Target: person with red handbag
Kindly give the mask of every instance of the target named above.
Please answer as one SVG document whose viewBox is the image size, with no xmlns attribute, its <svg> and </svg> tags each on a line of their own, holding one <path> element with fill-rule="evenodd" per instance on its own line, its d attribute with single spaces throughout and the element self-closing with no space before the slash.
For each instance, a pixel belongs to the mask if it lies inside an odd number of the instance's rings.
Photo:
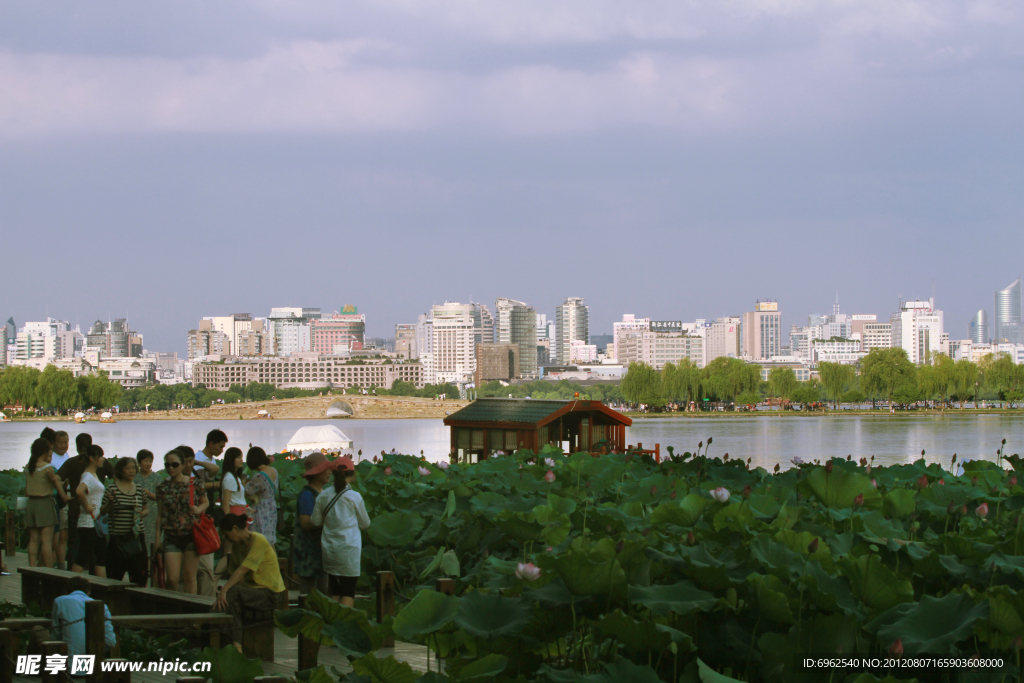
<svg viewBox="0 0 1024 683">
<path fill-rule="evenodd" d="M 183 592 L 195 594 L 199 555 L 193 533 L 193 528 L 204 515 L 209 503 L 203 488 L 195 486 L 190 473 L 185 471 L 183 458 L 177 450 L 171 450 L 164 457 L 164 464 L 168 477 L 156 487 L 158 510 L 156 524 L 156 540 L 154 550 L 163 553 L 166 572 L 166 589 L 177 590 L 180 582 Z"/>
</svg>

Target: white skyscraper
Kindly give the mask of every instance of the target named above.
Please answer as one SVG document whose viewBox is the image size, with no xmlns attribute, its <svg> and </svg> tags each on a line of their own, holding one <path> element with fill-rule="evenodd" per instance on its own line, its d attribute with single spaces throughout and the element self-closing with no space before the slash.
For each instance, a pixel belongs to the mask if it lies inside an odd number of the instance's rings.
<svg viewBox="0 0 1024 683">
<path fill-rule="evenodd" d="M 580 297 L 568 297 L 556 310 L 556 329 L 555 362 L 560 365 L 569 365 L 571 356 L 571 342 L 575 340 L 582 340 L 585 344 L 589 344 L 589 307 L 583 304 L 584 299 Z"/>
<path fill-rule="evenodd" d="M 934 299 L 924 301 L 920 300 L 901 302 L 900 311 L 891 315 L 891 343 L 893 347 L 903 348 L 912 362 L 916 364 L 930 363 L 932 355 L 942 351 L 943 319 L 943 312 L 934 309 Z"/>
<path fill-rule="evenodd" d="M 464 383 L 472 381 L 472 376 L 475 370 L 475 329 L 472 306 L 455 302 L 446 302 L 442 305 L 434 305 L 431 312 L 432 322 L 432 341 L 431 358 L 433 369 L 432 375 L 435 383 Z"/>
</svg>

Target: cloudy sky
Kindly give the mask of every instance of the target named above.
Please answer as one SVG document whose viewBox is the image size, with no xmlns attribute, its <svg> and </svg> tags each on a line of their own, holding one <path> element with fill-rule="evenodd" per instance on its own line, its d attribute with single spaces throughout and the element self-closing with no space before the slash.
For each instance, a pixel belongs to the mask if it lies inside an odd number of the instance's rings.
<svg viewBox="0 0 1024 683">
<path fill-rule="evenodd" d="M 565 296 L 583 296 L 591 306 L 592 333 L 606 332 L 624 312 L 671 320 L 739 314 L 760 298 L 779 299 L 785 327 L 830 309 L 837 290 L 845 312 L 890 314 L 900 298 L 936 296 L 953 338 L 966 336 L 967 320 L 980 307 L 992 313 L 993 293 L 1023 273 L 1024 181 L 1024 5 L 1017 0 L 750 0 L 610 2 L 603 0 L 489 2 L 458 0 L 134 2 L 98 0 L 74 4 L 0 3 L 0 246 L 3 276 L 0 316 L 22 322 L 48 315 L 81 323 L 127 315 L 152 350 L 185 350 L 185 333 L 201 317 L 243 311 L 265 316 L 271 306 L 360 306 L 371 335 L 388 335 L 436 302 L 513 296 L 550 314 Z"/>
</svg>

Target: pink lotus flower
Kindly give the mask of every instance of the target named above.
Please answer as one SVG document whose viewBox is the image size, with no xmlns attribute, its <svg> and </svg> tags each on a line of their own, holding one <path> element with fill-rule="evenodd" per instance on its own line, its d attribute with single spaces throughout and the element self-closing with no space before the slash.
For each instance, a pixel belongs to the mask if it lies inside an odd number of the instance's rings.
<svg viewBox="0 0 1024 683">
<path fill-rule="evenodd" d="M 903 654 L 904 650 L 901 638 L 899 638 L 888 648 L 888 654 L 896 656 Z"/>
<path fill-rule="evenodd" d="M 937 483 L 939 484 L 937 485 L 945 485 L 945 483 L 944 478 L 940 478 Z"/>
<path fill-rule="evenodd" d="M 544 479 L 549 483 L 551 483 L 555 481 L 556 477 L 552 470 L 548 470 L 548 472 L 544 475 Z"/>
<path fill-rule="evenodd" d="M 985 518 L 989 511 L 988 507 L 987 502 L 984 502 L 978 506 L 975 511 L 976 515 L 981 518 Z"/>
<path fill-rule="evenodd" d="M 871 480 L 871 485 L 875 488 L 877 489 L 878 485 L 877 486 L 877 482 L 873 477 Z"/>
<path fill-rule="evenodd" d="M 437 463 L 438 467 L 445 470 L 449 468 L 449 463 L 445 461 L 441 461 Z"/>
<path fill-rule="evenodd" d="M 725 487 L 719 487 L 711 491 L 711 496 L 717 501 L 721 503 L 727 503 L 730 497 L 730 493 Z"/>
<path fill-rule="evenodd" d="M 795 466 L 799 466 L 803 464 L 805 464 L 804 463 L 803 459 L 798 456 L 796 456 L 791 459 L 791 461 Z"/>
<path fill-rule="evenodd" d="M 392 475 L 392 468 L 388 467 L 384 470 L 384 474 L 389 476 Z"/>
<path fill-rule="evenodd" d="M 552 467 L 556 464 L 555 463 L 553 459 L 549 458 L 545 458 L 544 462 L 547 466 Z"/>
<path fill-rule="evenodd" d="M 859 493 L 855 498 L 853 502 L 855 507 L 859 507 L 863 506 L 864 501 L 864 497 L 863 493 Z"/>
<path fill-rule="evenodd" d="M 525 563 L 519 562 L 515 574 L 518 579 L 525 581 L 533 581 L 539 578 L 541 574 L 541 570 L 532 563 Z"/>
<path fill-rule="evenodd" d="M 1012 476 L 1009 481 L 1009 486 L 1014 488 L 1017 484 L 1017 478 L 1016 476 Z"/>
<path fill-rule="evenodd" d="M 422 466 L 418 468 L 418 471 L 421 476 L 428 476 L 431 474 L 431 470 Z"/>
</svg>

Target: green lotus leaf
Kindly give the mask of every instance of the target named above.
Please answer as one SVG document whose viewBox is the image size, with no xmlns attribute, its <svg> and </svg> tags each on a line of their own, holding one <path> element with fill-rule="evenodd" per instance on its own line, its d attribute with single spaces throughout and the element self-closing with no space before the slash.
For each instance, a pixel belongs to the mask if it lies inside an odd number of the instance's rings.
<svg viewBox="0 0 1024 683">
<path fill-rule="evenodd" d="M 420 579 L 425 578 L 439 568 L 445 553 L 445 548 L 441 547 L 437 552 L 430 564 L 420 573 Z"/>
<path fill-rule="evenodd" d="M 670 585 L 658 585 L 646 587 L 629 586 L 629 602 L 637 602 L 649 608 L 655 615 L 660 616 L 670 612 L 684 616 L 696 610 L 704 612 L 710 611 L 717 603 L 717 598 L 711 593 L 699 589 L 691 581 L 683 581 Z"/>
<path fill-rule="evenodd" d="M 454 490 L 449 490 L 447 501 L 444 512 L 442 516 L 450 519 L 455 513 L 457 509 L 457 505 L 456 494 Z"/>
<path fill-rule="evenodd" d="M 482 514 L 489 519 L 494 519 L 502 511 L 507 508 L 509 501 L 505 496 L 493 491 L 484 491 L 472 497 L 470 501 L 471 508 L 475 514 Z"/>
<path fill-rule="evenodd" d="M 716 513 L 714 517 L 713 523 L 715 530 L 728 529 L 737 532 L 748 534 L 755 524 L 754 514 L 748 506 L 740 503 L 733 503 L 723 508 Z"/>
<path fill-rule="evenodd" d="M 792 624 L 796 622 L 790 606 L 788 591 L 780 579 L 773 575 L 767 575 L 751 574 L 747 579 L 758 606 L 761 617 L 770 621 Z"/>
<path fill-rule="evenodd" d="M 461 567 L 457 553 L 453 550 L 447 550 L 442 557 L 440 565 L 441 572 L 447 576 L 459 577 L 461 574 Z"/>
<path fill-rule="evenodd" d="M 570 498 L 565 498 L 550 492 L 547 497 L 547 506 L 554 512 L 566 515 L 572 514 L 577 509 L 576 501 Z"/>
<path fill-rule="evenodd" d="M 410 641 L 438 630 L 453 620 L 459 609 L 459 598 L 431 590 L 422 590 L 400 611 L 393 623 L 393 631 L 402 638 Z"/>
<path fill-rule="evenodd" d="M 687 634 L 681 631 L 666 625 L 658 623 L 656 627 L 658 631 L 667 634 L 672 642 L 676 644 L 681 652 L 691 652 L 697 650 L 691 637 Z"/>
<path fill-rule="evenodd" d="M 697 660 L 699 674 L 701 683 L 742 683 L 736 679 L 716 672 L 708 666 L 698 657 Z"/>
<path fill-rule="evenodd" d="M 973 634 L 975 621 L 990 617 L 989 604 L 987 600 L 976 603 L 969 595 L 962 593 L 950 593 L 941 598 L 925 595 L 917 605 L 897 621 L 878 630 L 877 636 L 883 647 L 887 647 L 898 638 L 902 640 L 905 655 L 910 655 L 922 653 L 941 654 L 955 654 L 955 645 Z"/>
<path fill-rule="evenodd" d="M 749 545 L 751 557 L 761 563 L 765 567 L 781 577 L 786 578 L 791 574 L 798 575 L 803 572 L 805 561 L 804 556 L 790 549 L 786 544 L 774 541 L 766 535 L 761 534 L 754 538 Z"/>
<path fill-rule="evenodd" d="M 533 514 L 536 521 L 543 526 L 542 537 L 546 544 L 552 546 L 561 544 L 568 536 L 572 528 L 569 516 L 564 513 L 558 512 L 547 505 L 536 506 Z"/>
<path fill-rule="evenodd" d="M 798 532 L 790 530 L 781 530 L 773 536 L 774 540 L 784 544 L 791 550 L 811 560 L 817 560 L 826 566 L 830 565 L 832 556 L 831 551 L 824 538 L 806 531 Z M 818 540 L 817 548 L 813 553 L 809 553 L 809 548 L 816 539 Z"/>
<path fill-rule="evenodd" d="M 472 590 L 461 597 L 455 622 L 471 636 L 488 639 L 504 636 L 516 635 L 529 625 L 533 615 L 533 610 L 530 600 L 523 598 L 506 598 L 497 593 L 485 594 Z"/>
<path fill-rule="evenodd" d="M 491 653 L 477 660 L 459 668 L 455 676 L 457 681 L 464 682 L 479 680 L 492 680 L 506 669 L 508 665 L 508 658 L 502 655 Z"/>
<path fill-rule="evenodd" d="M 338 648 L 338 653 L 345 657 L 358 658 L 373 650 L 373 646 L 367 633 L 355 622 L 338 621 L 323 627 L 322 634 L 330 639 L 333 644 Z"/>
<path fill-rule="evenodd" d="M 784 504 L 780 509 L 775 519 L 770 526 L 777 529 L 790 529 L 798 522 L 804 514 L 806 508 L 800 507 L 791 507 Z"/>
<path fill-rule="evenodd" d="M 411 545 L 425 526 L 425 520 L 417 513 L 405 511 L 395 511 L 381 514 L 374 517 L 367 532 L 375 544 L 390 547 L 403 547 Z"/>
<path fill-rule="evenodd" d="M 323 644 L 328 644 L 332 642 L 329 637 L 321 637 L 321 631 L 325 624 L 323 617 L 317 612 L 304 609 L 275 610 L 274 617 L 276 626 L 288 637 L 295 638 L 301 635 L 309 639 L 321 642 Z"/>
<path fill-rule="evenodd" d="M 869 477 L 859 472 L 849 470 L 842 467 L 836 467 L 831 474 L 827 473 L 825 467 L 816 467 L 804 478 L 800 480 L 799 489 L 806 494 L 812 496 L 825 506 L 832 508 L 843 508 L 852 507 L 858 495 L 863 495 L 862 508 L 876 509 L 881 506 L 881 496 L 873 486 Z"/>
<path fill-rule="evenodd" d="M 553 565 L 567 587 L 573 594 L 581 596 L 606 595 L 611 592 L 617 593 L 624 592 L 626 585 L 626 578 L 624 570 L 617 560 L 613 540 L 606 538 L 596 544 L 584 543 L 582 537 L 574 541 L 571 549 L 553 560 Z"/>
<path fill-rule="evenodd" d="M 237 651 L 232 643 L 218 650 L 208 647 L 201 652 L 198 660 L 211 663 L 210 670 L 196 675 L 218 683 L 247 683 L 264 673 L 261 661 L 257 659 L 250 659 L 243 654 Z"/>
<path fill-rule="evenodd" d="M 653 510 L 651 517 L 651 526 L 658 527 L 668 524 L 674 524 L 681 527 L 691 527 L 697 523 L 706 507 L 710 504 L 710 500 L 705 497 L 690 493 L 678 502 L 670 501 L 662 503 Z"/>
<path fill-rule="evenodd" d="M 773 497 L 769 495 L 752 495 L 747 501 L 747 505 L 755 517 L 761 519 L 769 519 L 774 518 L 782 511 L 782 505 Z"/>
<path fill-rule="evenodd" d="M 854 530 L 872 539 L 906 539 L 908 534 L 899 521 L 889 520 L 877 509 L 854 515 Z"/>
<path fill-rule="evenodd" d="M 525 513 L 506 510 L 495 520 L 496 526 L 505 534 L 523 543 L 539 541 L 544 531 L 545 527 L 535 521 L 533 512 Z"/>
<path fill-rule="evenodd" d="M 414 683 L 451 683 L 451 677 L 431 671 L 418 677 Z M 345 683 L 349 683 L 347 677 L 344 679 Z"/>
<path fill-rule="evenodd" d="M 1024 636 L 1024 618 L 1021 613 L 1024 608 L 1024 594 L 1014 592 L 1006 586 L 999 586 L 991 589 L 987 592 L 989 599 L 989 615 L 986 621 L 978 623 L 975 628 L 981 640 L 988 643 L 992 647 L 999 650 L 1009 649 L 1014 639 L 1019 636 Z"/>
<path fill-rule="evenodd" d="M 378 658 L 373 652 L 352 662 L 353 669 L 356 674 L 370 678 L 372 683 L 415 683 L 418 675 L 407 662 L 398 662 L 391 654 L 386 658 Z"/>
<path fill-rule="evenodd" d="M 829 575 L 817 562 L 809 562 L 804 577 L 807 593 L 814 603 L 824 609 L 831 611 L 841 611 L 847 614 L 861 615 L 863 611 L 862 605 L 852 594 L 849 583 L 845 577 Z"/>
<path fill-rule="evenodd" d="M 569 605 L 575 602 L 579 602 L 586 599 L 578 596 L 574 596 L 561 578 L 557 577 L 538 589 L 531 588 L 524 591 L 523 596 L 532 601 L 537 601 L 544 607 L 555 607 Z"/>
<path fill-rule="evenodd" d="M 917 492 L 909 489 L 895 489 L 884 495 L 882 510 L 884 515 L 888 517 L 903 517 L 908 516 L 914 513 L 916 509 L 916 504 Z"/>
<path fill-rule="evenodd" d="M 876 611 L 886 610 L 898 604 L 913 601 L 914 591 L 911 582 L 901 578 L 884 565 L 878 555 L 872 554 L 853 559 L 844 559 L 839 562 L 840 571 L 849 580 L 853 593 L 869 608 Z"/>
<path fill-rule="evenodd" d="M 614 663 L 605 665 L 605 670 L 595 675 L 580 678 L 586 683 L 662 683 L 655 671 L 649 666 L 642 666 L 635 664 L 625 657 L 619 657 Z"/>
<path fill-rule="evenodd" d="M 302 683 L 336 683 L 336 679 L 329 674 L 323 664 L 315 668 L 296 672 L 296 680 Z"/>
</svg>

